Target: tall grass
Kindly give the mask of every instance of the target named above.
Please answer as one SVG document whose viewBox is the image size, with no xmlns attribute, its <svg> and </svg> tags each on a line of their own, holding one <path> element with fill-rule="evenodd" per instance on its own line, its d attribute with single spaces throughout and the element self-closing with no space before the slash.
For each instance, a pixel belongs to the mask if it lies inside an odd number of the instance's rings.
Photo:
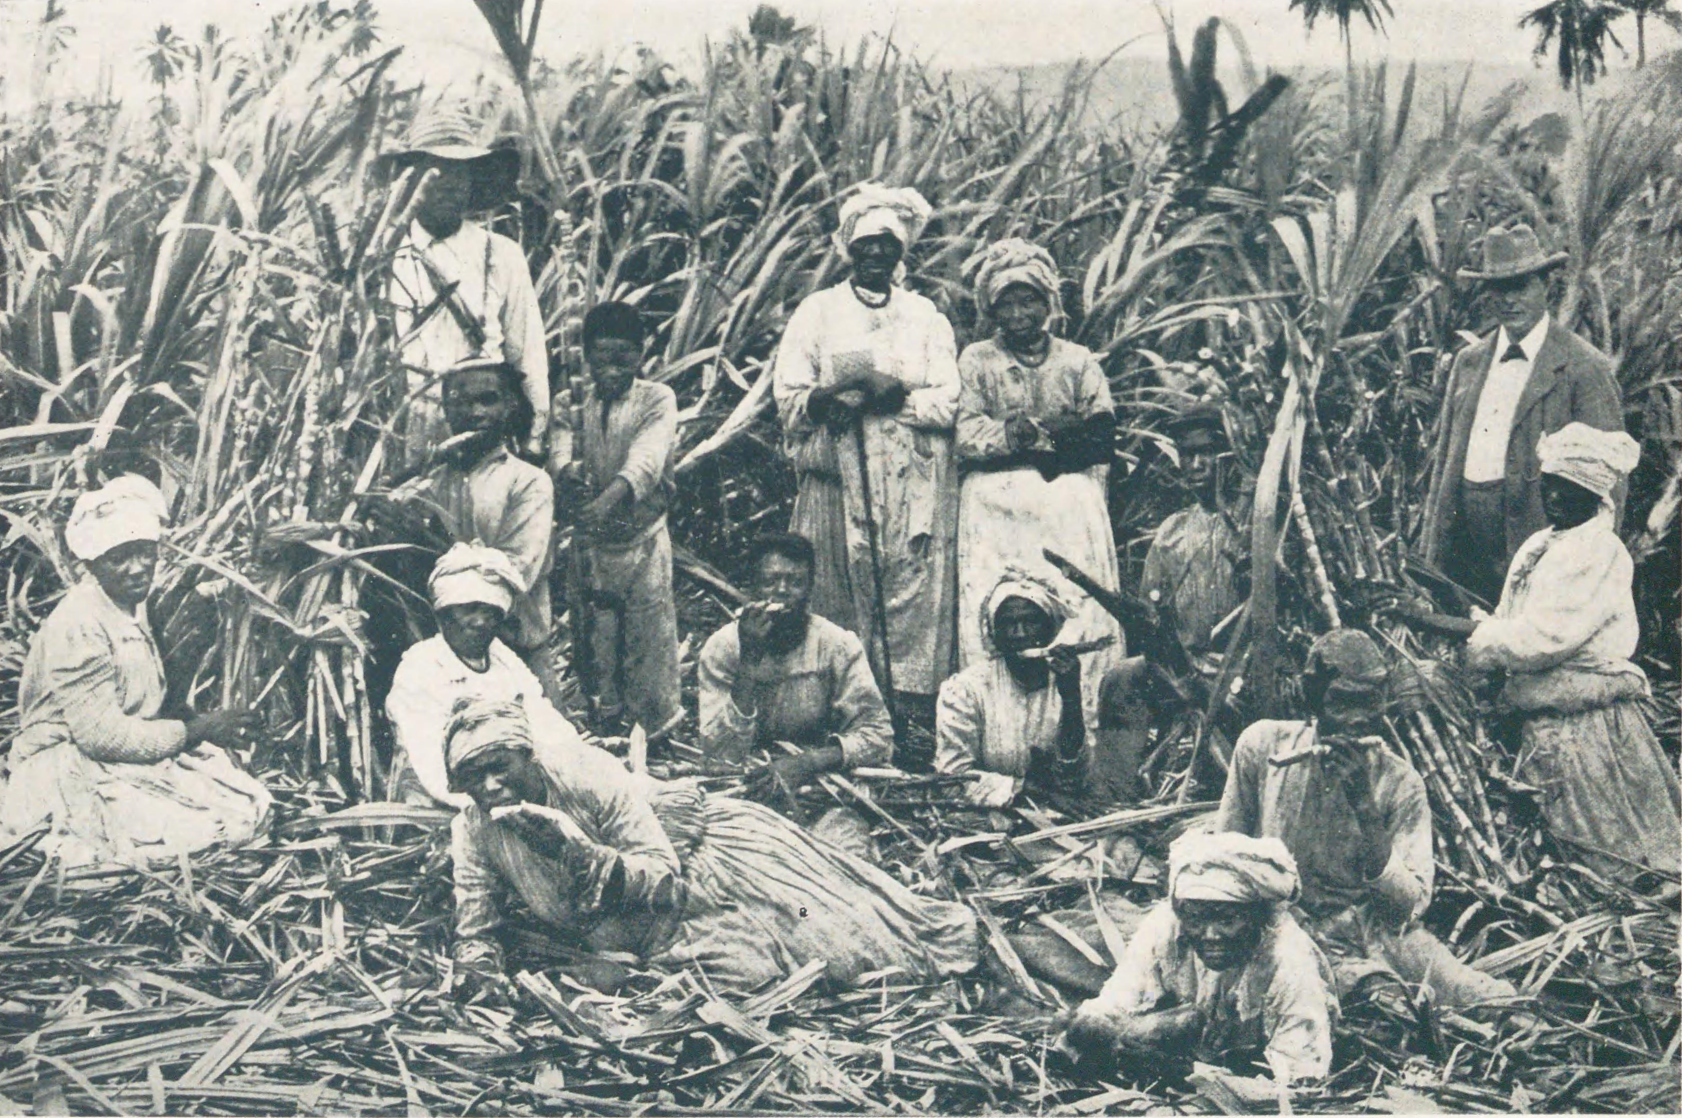
<svg viewBox="0 0 1682 1118">
<path fill-rule="evenodd" d="M 559 366 L 583 305 L 607 297 L 636 302 L 656 325 L 647 375 L 671 383 L 682 401 L 679 542 L 732 575 L 743 535 L 776 521 L 792 487 L 775 449 L 766 367 L 793 306 L 841 272 L 828 235 L 845 192 L 867 178 L 918 187 L 935 206 L 935 220 L 908 260 L 910 285 L 936 299 L 968 341 L 976 329 L 963 264 L 988 239 L 1016 234 L 1044 241 L 1063 265 L 1071 334 L 1103 355 L 1121 409 L 1123 461 L 1146 463 L 1163 413 L 1200 394 L 1228 399 L 1240 417 L 1240 454 L 1259 499 L 1254 554 L 1304 558 L 1282 573 L 1259 561 L 1251 633 L 1287 656 L 1376 585 L 1400 581 L 1421 491 L 1435 371 L 1476 317 L 1452 277 L 1488 224 L 1527 214 L 1577 257 L 1563 309 L 1570 323 L 1623 359 L 1625 399 L 1656 464 L 1633 530 L 1674 533 L 1675 503 L 1656 500 L 1676 478 L 1678 185 L 1673 147 L 1653 156 L 1639 139 L 1679 120 L 1667 75 L 1583 121 L 1539 193 L 1498 140 L 1510 99 L 1480 113 L 1453 100 L 1428 113 L 1408 76 L 1394 94 L 1383 68 L 1346 84 L 1248 74 L 1231 96 L 1214 81 L 1217 26 L 1204 28 L 1173 72 L 1183 119 L 1164 135 L 1125 134 L 1089 111 L 1095 65 L 1075 67 L 1047 99 L 966 90 L 888 41 L 835 46 L 815 34 L 728 34 L 686 74 L 645 53 L 622 66 L 597 58 L 552 65 L 529 54 L 538 5 L 479 2 L 504 28 L 513 86 L 485 80 L 474 92 L 488 125 L 523 134 L 530 155 L 522 198 L 491 217 L 527 249 Z M 262 700 L 283 762 L 323 768 L 366 793 L 377 783 L 364 624 L 370 601 L 417 604 L 387 578 L 357 526 L 361 499 L 387 478 L 387 436 L 400 395 L 391 324 L 379 293 L 414 183 L 383 182 L 375 159 L 433 90 L 397 87 L 365 6 L 315 2 L 283 15 L 249 44 L 191 35 L 164 160 L 150 146 L 151 103 L 42 98 L 0 119 L 0 426 L 0 510 L 7 522 L 3 638 L 21 642 L 74 570 L 55 529 L 72 496 L 103 473 L 141 464 L 163 475 L 177 522 L 163 584 L 166 654 L 183 699 L 197 704 Z M 1116 482 L 1117 536 L 1129 561 L 1173 496 L 1149 465 Z"/>
</svg>

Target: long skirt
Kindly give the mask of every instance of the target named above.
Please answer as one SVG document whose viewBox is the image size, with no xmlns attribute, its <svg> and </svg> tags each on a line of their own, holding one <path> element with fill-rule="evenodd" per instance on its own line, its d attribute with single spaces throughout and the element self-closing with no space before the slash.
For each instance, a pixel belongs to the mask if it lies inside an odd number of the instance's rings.
<svg viewBox="0 0 1682 1118">
<path fill-rule="evenodd" d="M 1682 800 L 1677 773 L 1664 754 L 1636 700 L 1625 700 L 1579 713 L 1530 713 L 1524 724 L 1515 778 L 1541 788 L 1541 807 L 1548 826 L 1554 833 L 1619 857 L 1676 873 L 1682 860 Z M 1626 863 L 1587 852 L 1584 859 L 1603 873 L 1624 877 L 1630 871 Z"/>
<path fill-rule="evenodd" d="M 815 553 L 813 587 L 809 605 L 813 612 L 861 637 L 879 686 L 886 690 L 882 637 L 877 633 L 877 577 L 879 573 L 891 661 L 888 665 L 895 691 L 932 696 L 951 671 L 955 640 L 952 517 L 933 515 L 935 532 L 907 539 L 894 525 L 877 521 L 880 568 L 873 561 L 866 528 L 855 524 L 850 532 L 847 492 L 841 479 L 808 471 L 801 474 L 788 529 L 811 540 Z"/>
<path fill-rule="evenodd" d="M 105 763 L 89 758 L 71 742 L 62 742 L 17 762 L 0 802 L 0 832 L 22 835 L 50 819 L 52 829 L 45 845 L 70 866 L 114 863 L 139 867 L 220 844 L 234 846 L 252 839 L 266 822 L 272 796 L 260 782 L 235 766 L 221 749 L 204 743 L 188 753 L 151 764 Z"/>
<path fill-rule="evenodd" d="M 1110 635 L 1116 639 L 1112 647 L 1082 658 L 1083 706 L 1088 729 L 1096 727 L 1099 691 L 1105 676 L 1127 656 L 1120 624 L 1083 591 L 1057 574 L 1042 556 L 1045 549 L 1058 553 L 1108 589 L 1119 588 L 1119 571 L 1102 470 L 1062 475 L 1048 482 L 1035 468 L 971 473 L 961 483 L 958 534 L 959 605 L 958 627 L 961 668 L 993 655 L 983 633 L 982 609 L 988 595 L 1011 565 L 1047 577 L 1077 611 L 1063 629 L 1063 640 L 1071 643 Z"/>
<path fill-rule="evenodd" d="M 881 870 L 813 836 L 764 806 L 735 798 L 707 796 L 688 782 L 663 785 L 654 797 L 655 811 L 679 852 L 688 898 L 674 937 L 647 961 L 662 967 L 695 966 L 714 984 L 745 991 L 782 978 L 818 958 L 826 961 L 828 980 L 844 987 L 875 971 L 898 967 L 909 980 L 934 981 L 973 970 L 980 956 L 976 916 L 962 904 L 920 897 Z"/>
</svg>

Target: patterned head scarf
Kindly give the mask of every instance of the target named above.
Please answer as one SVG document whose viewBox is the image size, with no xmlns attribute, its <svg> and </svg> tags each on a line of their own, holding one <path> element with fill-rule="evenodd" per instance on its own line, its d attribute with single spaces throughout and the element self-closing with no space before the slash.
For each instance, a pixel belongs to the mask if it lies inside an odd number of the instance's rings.
<svg viewBox="0 0 1682 1118">
<path fill-rule="evenodd" d="M 471 699 L 466 697 L 457 700 L 445 730 L 446 762 L 451 792 L 461 792 L 455 779 L 459 768 L 470 759 L 493 749 L 513 749 L 531 753 L 533 749 L 533 738 L 524 708 L 514 701 Z"/>
<path fill-rule="evenodd" d="M 861 185 L 840 208 L 839 225 L 834 237 L 835 246 L 844 254 L 852 243 L 865 237 L 885 232 L 891 234 L 906 248 L 915 242 L 932 214 L 932 207 L 916 189 L 908 187 L 891 188 L 871 181 Z"/>
<path fill-rule="evenodd" d="M 84 562 L 96 559 L 117 546 L 139 540 L 156 542 L 161 539 L 166 506 L 163 495 L 153 483 L 139 475 L 121 475 L 100 489 L 83 494 L 74 503 L 65 528 L 65 542 L 72 554 Z"/>
<path fill-rule="evenodd" d="M 516 596 L 524 591 L 523 581 L 518 571 L 505 553 L 476 541 L 472 543 L 455 543 L 437 562 L 429 578 L 428 589 L 435 609 L 471 603 L 492 605 L 506 612 L 510 609 Z"/>
<path fill-rule="evenodd" d="M 1044 294 L 1050 303 L 1053 319 L 1061 317 L 1060 276 L 1054 260 L 1046 250 L 1024 239 L 1010 238 L 995 242 L 971 260 L 975 270 L 974 293 L 977 310 L 985 316 L 1006 288 L 1014 284 L 1024 284 Z"/>
<path fill-rule="evenodd" d="M 1601 430 L 1580 422 L 1572 422 L 1559 430 L 1543 436 L 1537 445 L 1541 471 L 1567 479 L 1605 499 L 1609 498 L 1617 484 L 1635 468 L 1640 458 L 1640 445 L 1625 432 Z"/>
<path fill-rule="evenodd" d="M 1300 880 L 1295 860 L 1281 840 L 1275 837 L 1257 838 L 1238 832 L 1187 832 L 1173 842 L 1169 850 L 1169 895 L 1173 901 L 1198 900 L 1243 903 L 1289 904 L 1300 896 Z"/>
<path fill-rule="evenodd" d="M 1073 616 L 1075 611 L 1052 584 L 1042 577 L 1014 565 L 1009 567 L 983 601 L 981 622 L 983 634 L 988 645 L 995 648 L 993 633 L 995 615 L 1006 601 L 1012 598 L 1021 598 L 1041 609 L 1059 626 Z"/>
</svg>

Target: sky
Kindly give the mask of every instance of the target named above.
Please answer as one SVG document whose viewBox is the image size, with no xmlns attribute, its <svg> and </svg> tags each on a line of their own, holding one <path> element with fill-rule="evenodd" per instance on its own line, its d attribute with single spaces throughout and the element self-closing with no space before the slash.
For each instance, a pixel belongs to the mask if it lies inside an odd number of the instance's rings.
<svg viewBox="0 0 1682 1118">
<path fill-rule="evenodd" d="M 1342 66 L 1343 49 L 1334 24 L 1325 22 L 1310 34 L 1283 0 L 780 0 L 782 11 L 823 29 L 831 41 L 852 42 L 864 34 L 889 34 L 915 53 L 954 69 L 1038 64 L 1099 56 L 1121 47 L 1124 53 L 1160 57 L 1162 26 L 1157 7 L 1171 12 L 1184 40 L 1196 24 L 1215 14 L 1239 27 L 1258 63 L 1284 70 L 1300 64 Z M 645 43 L 676 62 L 693 56 L 708 36 L 718 38 L 743 25 L 759 0 L 548 0 L 538 53 L 553 60 L 600 51 L 616 54 L 633 42 Z M 1509 66 L 1530 66 L 1531 33 L 1516 28 L 1521 15 L 1540 0 L 1391 0 L 1395 12 L 1382 36 L 1356 24 L 1352 40 L 1357 58 L 1385 56 L 1401 61 L 1474 61 Z M 165 20 L 189 40 L 208 19 L 235 36 L 253 30 L 274 13 L 292 6 L 288 0 L 60 0 L 77 30 L 77 58 L 85 73 L 94 71 L 102 60 L 135 69 L 139 43 Z M 378 0 L 386 40 L 406 47 L 405 67 L 412 72 L 467 74 L 498 61 L 494 45 L 472 0 Z M 0 57 L 16 61 L 46 0 L 0 0 L 0 49 Z M 1650 29 L 1650 49 L 1677 47 L 1673 32 Z M 1633 28 L 1626 43 L 1633 52 Z"/>
</svg>

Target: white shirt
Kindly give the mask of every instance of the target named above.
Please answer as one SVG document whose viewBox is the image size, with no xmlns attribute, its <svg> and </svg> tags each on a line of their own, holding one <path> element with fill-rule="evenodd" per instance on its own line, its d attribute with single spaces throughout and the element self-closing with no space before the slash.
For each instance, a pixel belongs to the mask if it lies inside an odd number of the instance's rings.
<svg viewBox="0 0 1682 1118">
<path fill-rule="evenodd" d="M 1477 483 L 1501 480 L 1505 475 L 1507 449 L 1516 410 L 1549 327 L 1550 315 L 1546 313 L 1519 344 L 1525 356 L 1523 360 L 1501 360 L 1511 343 L 1504 325 L 1497 332 L 1491 367 L 1480 395 L 1467 448 L 1463 476 L 1466 481 Z"/>
<path fill-rule="evenodd" d="M 543 318 L 525 257 L 518 243 L 466 220 L 449 238 L 435 239 L 417 221 L 412 223 L 393 260 L 391 296 L 405 364 L 410 366 L 410 391 L 420 391 L 430 410 L 436 409 L 440 389 L 435 379 L 429 386 L 427 374 L 437 377 L 458 362 L 476 356 L 500 357 L 520 370 L 536 416 L 532 436 L 546 431 L 550 404 L 548 365 Z M 437 292 L 420 258 L 423 253 L 446 282 L 457 282 L 456 292 L 467 309 L 484 324 L 485 346 L 476 350 L 448 309 L 441 306 L 415 331 L 414 320 L 436 300 Z"/>
</svg>

